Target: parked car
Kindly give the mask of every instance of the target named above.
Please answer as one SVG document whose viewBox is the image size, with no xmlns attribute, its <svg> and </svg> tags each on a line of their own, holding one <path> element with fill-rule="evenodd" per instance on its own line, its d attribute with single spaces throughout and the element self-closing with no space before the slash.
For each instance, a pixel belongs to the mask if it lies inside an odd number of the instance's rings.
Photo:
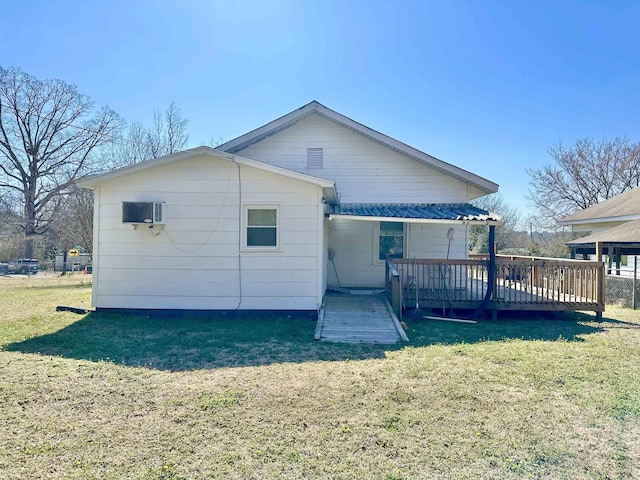
<svg viewBox="0 0 640 480">
<path fill-rule="evenodd" d="M 36 259 L 30 259 L 25 258 L 21 259 L 10 260 L 7 265 L 8 273 L 33 274 L 38 273 L 39 269 L 39 261 Z"/>
<path fill-rule="evenodd" d="M 6 275 L 8 272 L 8 264 L 4 263 L 0 263 L 0 275 Z"/>
</svg>

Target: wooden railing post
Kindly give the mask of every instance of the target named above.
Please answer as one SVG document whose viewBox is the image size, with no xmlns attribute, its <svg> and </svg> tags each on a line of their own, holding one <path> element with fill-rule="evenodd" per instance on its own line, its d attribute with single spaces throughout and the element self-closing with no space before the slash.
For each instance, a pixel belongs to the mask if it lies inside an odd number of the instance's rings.
<svg viewBox="0 0 640 480">
<path fill-rule="evenodd" d="M 389 291 L 390 287 L 389 282 L 389 271 L 390 273 L 389 264 L 389 257 L 387 256 L 385 263 L 385 281 L 384 285 L 385 295 L 388 299 L 390 293 Z"/>
<path fill-rule="evenodd" d="M 398 320 L 402 320 L 402 296 L 400 280 L 400 275 L 393 275 L 391 279 L 391 290 L 392 304 L 393 310 L 398 319 Z"/>
<path fill-rule="evenodd" d="M 390 294 L 390 299 L 393 310 L 398 320 L 402 320 L 402 289 L 401 278 L 397 266 L 388 255 L 385 262 L 385 293 L 389 299 L 389 292 Z"/>
</svg>

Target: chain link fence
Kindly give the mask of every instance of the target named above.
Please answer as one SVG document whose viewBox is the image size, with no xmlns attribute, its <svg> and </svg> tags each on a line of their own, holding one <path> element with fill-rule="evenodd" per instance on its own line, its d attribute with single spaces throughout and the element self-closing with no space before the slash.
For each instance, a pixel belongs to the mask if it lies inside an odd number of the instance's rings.
<svg viewBox="0 0 640 480">
<path fill-rule="evenodd" d="M 640 301 L 640 291 L 639 287 L 640 283 L 636 277 L 635 281 L 633 276 L 606 275 L 605 280 L 605 303 L 609 305 L 616 305 L 636 309 Z"/>
</svg>

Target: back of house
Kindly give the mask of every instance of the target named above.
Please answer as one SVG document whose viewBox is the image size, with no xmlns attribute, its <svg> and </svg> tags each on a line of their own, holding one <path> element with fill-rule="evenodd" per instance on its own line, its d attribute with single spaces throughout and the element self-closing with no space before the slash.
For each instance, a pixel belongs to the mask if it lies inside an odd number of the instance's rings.
<svg viewBox="0 0 640 480">
<path fill-rule="evenodd" d="M 247 134 L 221 145 L 218 149 L 284 168 L 324 178 L 335 182 L 339 198 L 338 205 L 333 205 L 325 230 L 329 255 L 328 285 L 344 287 L 382 287 L 384 279 L 384 260 L 387 255 L 406 258 L 467 258 L 467 224 L 471 221 L 486 221 L 486 214 L 471 207 L 468 202 L 480 196 L 497 191 L 497 185 L 485 179 L 433 157 L 363 125 L 316 102 L 311 103 Z M 454 240 L 450 241 L 446 233 L 454 228 Z"/>
<path fill-rule="evenodd" d="M 495 221 L 491 215 L 467 203 L 478 196 L 497 191 L 496 184 L 426 154 L 360 124 L 314 101 L 307 105 L 216 148 L 201 147 L 85 179 L 80 184 L 95 191 L 93 305 L 102 309 L 289 310 L 318 310 L 327 287 L 355 288 L 384 286 L 384 258 L 466 258 L 468 223 Z M 148 212 L 132 218 L 130 212 L 148 208 L 161 214 L 160 220 Z"/>
</svg>

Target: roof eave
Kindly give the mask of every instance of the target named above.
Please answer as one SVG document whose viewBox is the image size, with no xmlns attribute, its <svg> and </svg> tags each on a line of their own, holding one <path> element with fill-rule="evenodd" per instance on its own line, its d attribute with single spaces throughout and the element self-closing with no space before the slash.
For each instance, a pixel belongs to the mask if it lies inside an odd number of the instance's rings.
<svg viewBox="0 0 640 480">
<path fill-rule="evenodd" d="M 558 221 L 558 225 L 565 226 L 579 225 L 590 224 L 607 223 L 618 222 L 622 222 L 640 219 L 640 214 L 635 214 L 633 215 L 615 216 L 588 218 L 586 219 L 570 220 L 565 219 Z"/>
<path fill-rule="evenodd" d="M 337 197 L 335 182 L 333 181 L 290 170 L 225 152 L 218 151 L 210 147 L 204 146 L 198 147 L 174 154 L 157 158 L 144 162 L 78 180 L 76 184 L 84 188 L 93 188 L 107 181 L 150 168 L 159 166 L 189 158 L 196 155 L 205 155 L 217 158 L 222 158 L 237 163 L 235 164 L 244 165 L 317 185 L 327 191 L 335 200 Z"/>
<path fill-rule="evenodd" d="M 128 166 L 119 168 L 103 173 L 85 177 L 79 179 L 74 183 L 84 188 L 92 188 L 99 185 L 104 182 L 116 178 L 150 168 L 181 160 L 199 154 L 210 154 L 209 150 L 214 150 L 209 147 L 200 146 L 173 154 L 155 158 Z"/>
</svg>

